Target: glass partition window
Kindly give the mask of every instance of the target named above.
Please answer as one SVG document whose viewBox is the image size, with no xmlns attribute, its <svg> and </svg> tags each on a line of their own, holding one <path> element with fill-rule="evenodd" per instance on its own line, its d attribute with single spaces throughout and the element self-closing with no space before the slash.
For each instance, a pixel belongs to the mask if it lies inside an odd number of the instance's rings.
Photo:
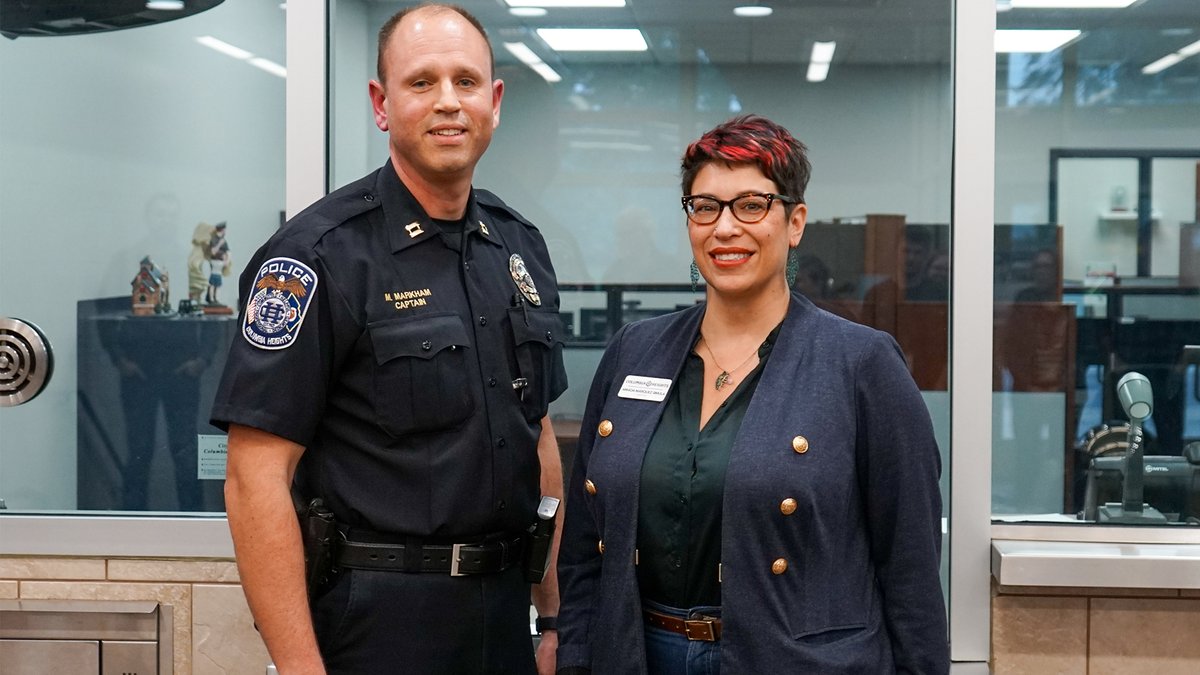
<svg viewBox="0 0 1200 675">
<path fill-rule="evenodd" d="M 1159 525 L 1200 524 L 1200 404 L 1196 384 L 1200 339 L 1200 179 L 1200 4 L 1167 0 L 1146 0 L 1124 8 L 1047 10 L 1018 7 L 998 13 L 995 319 L 996 364 L 994 382 L 993 511 L 1004 518 Z M 1039 47 L 1011 42 L 1021 34 L 1059 39 Z"/>
<path fill-rule="evenodd" d="M 497 77 L 506 83 L 500 126 L 476 174 L 476 184 L 498 194 L 536 224 L 547 239 L 560 283 L 570 291 L 563 307 L 575 338 L 597 349 L 621 322 L 687 306 L 701 297 L 689 285 L 690 254 L 680 205 L 679 160 L 686 144 L 716 124 L 740 113 L 761 113 L 785 125 L 808 145 L 814 169 L 809 189 L 809 225 L 800 247 L 802 269 L 797 284 L 832 309 L 897 334 L 896 303 L 947 302 L 950 195 L 950 2 L 918 0 L 848 8 L 778 6 L 768 19 L 735 17 L 731 3 L 706 0 L 681 13 L 677 2 L 644 0 L 617 7 L 569 10 L 550 8 L 540 17 L 518 16 L 493 0 L 468 0 L 460 4 L 483 20 L 495 49 Z M 375 128 L 364 83 L 375 76 L 375 34 L 379 26 L 406 3 L 339 1 L 331 24 L 331 190 L 375 169 L 387 160 L 386 137 Z M 648 45 L 644 51 L 556 51 L 540 32 L 545 28 L 598 27 L 636 28 Z M 941 364 L 930 368 L 944 370 L 945 317 L 937 325 Z M 928 374 L 929 390 L 945 389 L 944 371 Z M 572 380 L 581 387 L 590 372 Z"/>
<path fill-rule="evenodd" d="M 284 201 L 285 12 L 278 3 L 208 1 L 194 4 L 213 8 L 170 21 L 108 32 L 75 34 L 77 27 L 123 25 L 114 3 L 44 3 L 47 24 L 15 39 L 0 39 L 0 236 L 4 253 L 0 271 L 0 315 L 36 325 L 53 349 L 53 373 L 42 393 L 20 406 L 0 408 L 0 498 L 10 511 L 222 511 L 223 436 L 206 422 L 235 321 L 229 312 L 237 303 L 236 275 L 254 249 L 280 224 Z M 137 8 L 136 17 L 172 18 L 170 12 Z M 13 29 L 14 16 L 0 18 L 6 37 Z M 71 16 L 50 16 L 61 5 Z M 15 370 L 11 359 L 4 362 L 6 376 Z"/>
<path fill-rule="evenodd" d="M 494 47 L 497 77 L 505 81 L 501 123 L 475 175 L 476 185 L 493 191 L 535 223 L 546 238 L 563 292 L 563 318 L 572 337 L 565 354 L 571 387 L 550 409 L 567 452 L 605 341 L 622 323 L 688 307 L 703 296 L 689 281 L 690 254 L 680 202 L 679 160 L 687 144 L 716 124 L 741 113 L 762 113 L 787 127 L 808 146 L 814 171 L 807 193 L 809 222 L 801 244 L 797 288 L 827 310 L 892 333 L 905 351 L 934 419 L 948 477 L 949 412 L 947 386 L 951 147 L 951 2 L 943 0 L 829 3 L 774 3 L 770 17 L 744 18 L 733 15 L 734 2 L 631 0 L 620 7 L 580 9 L 549 8 L 539 16 L 517 16 L 496 0 L 464 0 L 459 3 L 483 21 Z M 405 3 L 339 0 L 331 22 L 331 189 L 361 177 L 386 162 L 386 137 L 374 127 L 365 83 L 375 76 L 375 31 Z M 636 29 L 647 44 L 643 51 L 570 51 L 552 46 L 542 29 L 595 27 Z"/>
</svg>

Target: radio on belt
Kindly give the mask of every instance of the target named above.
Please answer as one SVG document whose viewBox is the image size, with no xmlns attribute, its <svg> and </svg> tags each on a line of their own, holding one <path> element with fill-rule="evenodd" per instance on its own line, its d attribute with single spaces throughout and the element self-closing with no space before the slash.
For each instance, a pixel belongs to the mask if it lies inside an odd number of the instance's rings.
<svg viewBox="0 0 1200 675">
<path fill-rule="evenodd" d="M 542 496 L 537 512 L 538 519 L 528 528 L 525 555 L 526 562 L 525 569 L 526 580 L 532 583 L 540 583 L 543 579 L 548 568 L 550 552 L 555 528 L 555 517 L 560 503 L 559 499 L 547 496 Z"/>
</svg>

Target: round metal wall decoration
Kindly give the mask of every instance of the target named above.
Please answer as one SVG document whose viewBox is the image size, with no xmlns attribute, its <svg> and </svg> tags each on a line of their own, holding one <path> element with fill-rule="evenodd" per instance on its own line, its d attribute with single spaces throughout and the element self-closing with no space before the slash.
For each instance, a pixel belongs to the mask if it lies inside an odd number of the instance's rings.
<svg viewBox="0 0 1200 675">
<path fill-rule="evenodd" d="M 52 349 L 46 336 L 33 324 L 17 319 L 0 317 L 0 407 L 9 407 L 19 405 L 33 399 L 43 390 L 50 380 L 53 369 Z"/>
</svg>

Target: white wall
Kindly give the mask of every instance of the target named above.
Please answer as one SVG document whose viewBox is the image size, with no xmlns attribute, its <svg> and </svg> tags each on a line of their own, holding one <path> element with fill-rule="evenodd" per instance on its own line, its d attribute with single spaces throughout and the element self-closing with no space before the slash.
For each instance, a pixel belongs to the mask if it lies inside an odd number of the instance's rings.
<svg viewBox="0 0 1200 675">
<path fill-rule="evenodd" d="M 1200 103 L 1170 105 L 1082 108 L 997 108 L 997 174 L 996 221 L 1000 223 L 1045 222 L 1048 213 L 1049 149 L 1054 148 L 1200 148 Z"/>
<path fill-rule="evenodd" d="M 205 13 L 152 27 L 84 36 L 0 39 L 0 314 L 38 323 L 54 345 L 58 368 L 46 392 L 25 406 L 0 410 L 0 495 L 11 508 L 73 508 L 76 483 L 76 327 L 76 300 L 128 294 L 141 257 L 148 254 L 172 275 L 172 302 L 186 296 L 186 260 L 196 223 L 226 221 L 236 269 L 277 226 L 284 199 L 284 79 L 196 44 L 196 36 L 211 35 L 281 64 L 284 60 L 284 15 L 277 3 L 227 2 Z M 234 303 L 235 280 L 230 278 L 222 299 Z"/>
<path fill-rule="evenodd" d="M 764 114 L 787 126 L 809 146 L 814 170 L 807 194 L 811 220 L 879 213 L 905 213 L 911 222 L 949 222 L 950 123 L 948 68 L 844 68 L 824 83 L 810 85 L 796 68 L 731 66 L 639 67 L 634 74 L 624 67 L 596 68 L 586 73 L 589 92 L 582 96 L 551 87 L 523 66 L 499 66 L 497 75 L 506 82 L 500 127 L 476 174 L 476 185 L 492 190 L 531 219 L 548 239 L 561 282 L 686 282 L 690 260 L 680 207 L 679 159 L 688 142 L 738 111 L 726 103 L 736 98 L 742 111 Z M 345 184 L 386 161 L 386 137 L 371 124 L 364 83 L 374 70 L 373 54 L 366 71 L 355 74 L 336 63 L 335 95 L 360 103 L 357 117 L 339 100 L 332 144 L 336 157 L 334 185 Z M 655 84 L 641 98 L 630 84 L 640 78 Z M 721 107 L 697 111 L 698 104 L 720 100 Z M 366 157 L 356 171 L 345 158 Z M 365 138 L 368 148 L 355 147 Z"/>
</svg>

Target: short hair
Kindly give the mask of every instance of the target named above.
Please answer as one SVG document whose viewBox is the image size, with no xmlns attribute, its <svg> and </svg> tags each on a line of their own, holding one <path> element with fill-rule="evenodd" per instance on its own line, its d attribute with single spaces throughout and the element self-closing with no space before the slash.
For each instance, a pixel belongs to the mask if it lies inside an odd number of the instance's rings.
<svg viewBox="0 0 1200 675">
<path fill-rule="evenodd" d="M 409 14 L 419 10 L 431 9 L 437 12 L 451 11 L 460 15 L 477 30 L 483 38 L 487 46 L 489 57 L 489 76 L 494 79 L 495 66 L 494 55 L 491 42 L 483 25 L 475 16 L 465 9 L 457 5 L 440 3 L 427 2 L 417 5 L 409 6 L 397 12 L 384 23 L 378 34 L 377 59 L 377 76 L 380 82 L 385 82 L 385 53 L 393 33 L 400 22 Z"/>
<path fill-rule="evenodd" d="M 730 165 L 756 165 L 765 176 L 774 182 L 782 194 L 804 202 L 806 188 L 811 172 L 811 165 L 807 157 L 807 148 L 784 127 L 764 117 L 756 115 L 744 115 L 730 119 L 709 131 L 687 147 L 682 159 L 682 186 L 684 194 L 689 194 L 695 179 L 700 170 L 709 163 L 720 162 Z"/>
</svg>

